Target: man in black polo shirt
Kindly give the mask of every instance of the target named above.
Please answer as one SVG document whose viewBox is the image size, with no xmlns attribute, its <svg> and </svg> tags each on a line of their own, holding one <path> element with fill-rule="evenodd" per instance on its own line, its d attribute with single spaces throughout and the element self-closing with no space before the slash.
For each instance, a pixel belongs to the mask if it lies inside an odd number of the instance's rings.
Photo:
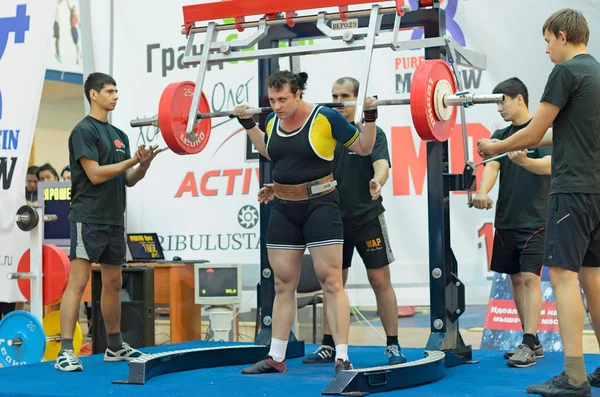
<svg viewBox="0 0 600 397">
<path fill-rule="evenodd" d="M 56 369 L 67 372 L 79 371 L 83 369 L 81 362 L 74 354 L 73 336 L 82 296 L 89 279 L 92 264 L 100 264 L 102 277 L 101 309 L 107 335 L 108 346 L 104 355 L 104 361 L 129 361 L 142 355 L 123 341 L 120 328 L 121 311 L 120 294 L 122 283 L 122 266 L 126 261 L 124 214 L 126 207 L 126 187 L 132 187 L 144 177 L 156 152 L 156 145 L 147 149 L 141 145 L 131 158 L 128 138 L 125 133 L 108 122 L 108 113 L 115 108 L 118 97 L 115 79 L 110 76 L 100 73 L 91 73 L 84 84 L 85 95 L 90 105 L 90 113 L 76 125 L 69 137 L 69 151 L 72 182 L 70 219 L 71 225 L 71 246 L 70 250 L 71 266 L 69 281 L 61 301 L 61 349 L 55 364 Z M 139 167 L 132 168 L 139 163 Z"/>
<path fill-rule="evenodd" d="M 586 377 L 582 341 L 584 310 L 580 293 L 580 282 L 585 294 L 597 339 L 600 335 L 600 64 L 587 50 L 590 33 L 588 23 L 581 12 L 571 9 L 562 9 L 549 17 L 541 29 L 547 44 L 546 51 L 555 66 L 548 79 L 541 101 L 533 119 L 527 127 L 503 141 L 480 140 L 477 147 L 482 156 L 491 156 L 501 152 L 518 150 L 551 142 L 553 146 L 552 181 L 548 211 L 544 253 L 545 265 L 550 266 L 550 275 L 556 300 L 559 324 L 564 353 L 564 372 L 543 383 L 526 387 L 528 393 L 546 396 L 591 396 L 591 385 L 600 386 L 600 368 Z M 552 140 L 545 133 L 549 125 L 553 126 Z"/>
<path fill-rule="evenodd" d="M 343 268 L 343 281 L 345 285 L 355 247 L 365 264 L 369 281 L 375 293 L 378 310 L 387 338 L 385 353 L 390 365 L 408 361 L 401 352 L 398 340 L 398 320 L 396 296 L 391 282 L 389 266 L 394 260 L 384 216 L 385 209 L 382 204 L 381 189 L 389 177 L 390 159 L 385 133 L 377 126 L 376 140 L 370 156 L 358 156 L 338 143 L 334 155 L 334 177 L 338 183 L 337 187 L 340 199 L 340 208 L 344 229 Z M 322 344 L 317 350 L 303 359 L 303 363 L 311 364 L 333 361 L 336 353 L 334 343 L 326 316 L 323 316 L 323 328 L 324 332 Z M 333 102 L 357 101 L 359 82 L 352 77 L 342 77 L 335 82 L 332 88 L 332 98 Z M 347 107 L 338 109 L 351 123 L 354 119 L 355 107 Z M 324 300 L 324 313 L 326 304 Z"/>
<path fill-rule="evenodd" d="M 537 337 L 542 302 L 541 283 L 541 271 L 543 264 L 544 233 L 551 179 L 551 149 L 541 148 L 529 151 L 525 150 L 508 153 L 507 157 L 488 162 L 485 166 L 479 186 L 479 190 L 473 201 L 474 208 L 489 209 L 494 205 L 488 195 L 500 174 L 500 183 L 494 224 L 495 232 L 491 265 L 491 271 L 510 275 L 515 305 L 523 327 L 523 342 L 514 350 L 504 354 L 508 365 L 514 367 L 528 367 L 536 363 L 536 357 L 540 358 L 544 356 L 543 348 Z M 493 132 L 492 139 L 504 140 L 531 123 L 532 117 L 528 109 L 528 90 L 521 80 L 512 78 L 499 83 L 493 90 L 494 94 L 501 93 L 505 95 L 505 102 L 498 105 L 498 111 L 505 121 L 512 123 L 509 127 Z"/>
</svg>

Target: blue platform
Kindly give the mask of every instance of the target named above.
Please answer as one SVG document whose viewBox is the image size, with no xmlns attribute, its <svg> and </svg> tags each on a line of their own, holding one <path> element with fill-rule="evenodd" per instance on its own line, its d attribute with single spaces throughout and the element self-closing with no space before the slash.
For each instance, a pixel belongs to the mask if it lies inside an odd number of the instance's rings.
<svg viewBox="0 0 600 397">
<path fill-rule="evenodd" d="M 253 375 L 241 375 L 240 371 L 243 366 L 237 366 L 173 373 L 152 378 L 144 385 L 122 385 L 112 384 L 112 380 L 127 379 L 128 368 L 127 363 L 104 363 L 101 354 L 82 358 L 85 371 L 76 373 L 63 373 L 53 368 L 53 361 L 20 367 L 0 368 L 1 396 L 75 396 L 79 397 L 106 396 L 158 396 L 162 397 L 179 396 L 276 396 L 319 396 L 334 377 L 333 364 L 307 365 L 301 363 L 301 359 L 288 360 L 288 372 L 281 374 Z M 474 351 L 474 359 L 481 361 L 477 364 L 466 364 L 448 369 L 445 377 L 434 383 L 413 388 L 375 394 L 382 396 L 419 396 L 423 397 L 448 396 L 528 396 L 524 388 L 530 384 L 544 381 L 562 371 L 563 358 L 562 353 L 548 353 L 533 367 L 522 369 L 509 368 L 499 351 Z M 350 346 L 349 353 L 355 368 L 363 368 L 387 364 L 382 347 Z M 148 352 L 155 352 L 190 348 L 224 346 L 233 344 L 205 342 L 189 342 L 143 349 Z M 586 355 L 586 369 L 590 372 L 600 364 L 600 355 Z M 403 349 L 410 361 L 423 358 L 423 349 Z M 316 346 L 307 344 L 306 351 L 311 352 Z M 594 389 L 593 396 L 600 396 L 600 389 Z"/>
</svg>

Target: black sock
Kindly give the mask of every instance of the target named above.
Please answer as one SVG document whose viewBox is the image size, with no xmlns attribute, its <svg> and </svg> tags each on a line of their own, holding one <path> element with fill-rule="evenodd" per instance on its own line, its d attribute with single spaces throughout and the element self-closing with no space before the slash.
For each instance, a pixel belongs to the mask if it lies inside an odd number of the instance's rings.
<svg viewBox="0 0 600 397">
<path fill-rule="evenodd" d="M 323 337 L 322 341 L 322 345 L 328 346 L 334 348 L 335 348 L 335 344 L 333 338 L 331 334 L 324 334 Z"/>
<path fill-rule="evenodd" d="M 533 351 L 536 343 L 536 339 L 534 335 L 530 334 L 524 334 L 523 337 L 523 344 L 525 344 Z"/>
<path fill-rule="evenodd" d="M 119 332 L 120 333 L 113 334 L 109 334 L 107 335 L 108 343 L 108 348 L 114 351 L 116 351 L 121 350 L 123 341 L 121 333 Z"/>
<path fill-rule="evenodd" d="M 65 338 L 61 339 L 61 351 L 64 350 L 74 350 L 73 343 L 73 339 L 63 339 Z"/>
<path fill-rule="evenodd" d="M 394 345 L 398 345 L 399 346 L 398 336 L 387 336 L 386 346 Z"/>
<path fill-rule="evenodd" d="M 535 336 L 536 344 L 540 345 L 538 344 L 542 344 L 541 343 L 539 339 L 537 332 Z"/>
</svg>

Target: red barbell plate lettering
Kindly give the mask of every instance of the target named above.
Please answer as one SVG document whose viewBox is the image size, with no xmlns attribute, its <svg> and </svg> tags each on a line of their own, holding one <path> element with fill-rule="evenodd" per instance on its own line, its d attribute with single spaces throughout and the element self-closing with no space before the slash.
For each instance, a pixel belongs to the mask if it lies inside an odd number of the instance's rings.
<svg viewBox="0 0 600 397">
<path fill-rule="evenodd" d="M 441 80 L 446 80 L 451 84 L 452 93 L 456 93 L 456 83 L 450 66 L 445 61 L 441 60 L 426 60 L 420 63 L 414 73 L 411 85 L 410 104 L 412 120 L 416 130 L 423 141 L 432 141 L 443 142 L 449 139 L 454 130 L 457 116 L 457 110 L 455 106 L 452 107 L 452 114 L 449 120 L 445 121 L 437 119 L 435 108 L 435 102 L 434 93 L 437 82 Z"/>
<path fill-rule="evenodd" d="M 200 153 L 206 146 L 209 140 L 212 126 L 212 122 L 210 118 L 206 118 L 201 120 L 195 124 L 193 132 L 196 136 L 198 140 L 193 141 L 189 139 L 186 133 L 187 124 L 195 87 L 195 83 L 188 81 L 170 83 L 162 93 L 159 103 L 158 122 L 163 138 L 168 147 L 174 152 L 181 155 Z M 198 110 L 201 113 L 210 113 L 210 108 L 208 101 L 202 92 Z"/>
</svg>

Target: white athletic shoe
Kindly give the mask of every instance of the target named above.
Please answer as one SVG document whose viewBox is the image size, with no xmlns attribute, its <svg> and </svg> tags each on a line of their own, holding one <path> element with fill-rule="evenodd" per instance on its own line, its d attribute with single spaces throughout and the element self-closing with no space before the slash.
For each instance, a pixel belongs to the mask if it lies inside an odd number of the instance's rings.
<svg viewBox="0 0 600 397">
<path fill-rule="evenodd" d="M 104 361 L 130 361 L 134 359 L 139 358 L 145 354 L 133 348 L 127 343 L 123 342 L 120 350 L 114 351 L 109 348 L 106 349 L 104 357 Z"/>
<path fill-rule="evenodd" d="M 60 371 L 69 372 L 82 371 L 83 367 L 81 362 L 75 355 L 73 350 L 62 350 L 59 354 L 55 363 L 54 367 Z"/>
</svg>

